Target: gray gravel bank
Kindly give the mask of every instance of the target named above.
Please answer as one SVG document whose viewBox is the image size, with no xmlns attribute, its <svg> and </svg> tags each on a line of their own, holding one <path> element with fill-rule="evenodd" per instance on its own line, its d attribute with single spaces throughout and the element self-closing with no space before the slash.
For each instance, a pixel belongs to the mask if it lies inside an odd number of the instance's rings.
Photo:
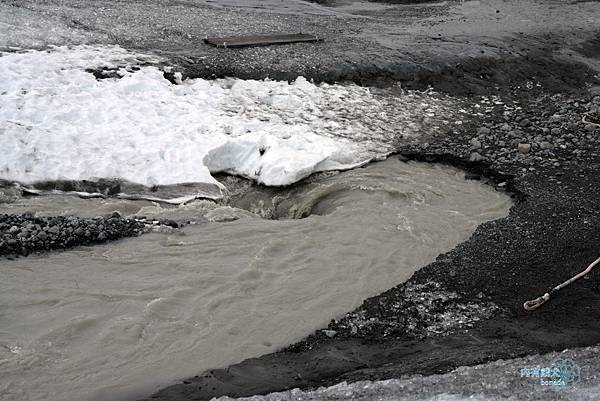
<svg viewBox="0 0 600 401">
<path fill-rule="evenodd" d="M 35 252 L 70 248 L 75 246 L 96 244 L 127 237 L 138 236 L 143 232 L 145 224 L 135 220 L 123 219 L 118 214 L 108 217 L 99 217 L 91 219 L 80 218 L 75 216 L 37 217 L 30 213 L 15 215 L 0 214 L 0 256 L 28 255 Z"/>
</svg>

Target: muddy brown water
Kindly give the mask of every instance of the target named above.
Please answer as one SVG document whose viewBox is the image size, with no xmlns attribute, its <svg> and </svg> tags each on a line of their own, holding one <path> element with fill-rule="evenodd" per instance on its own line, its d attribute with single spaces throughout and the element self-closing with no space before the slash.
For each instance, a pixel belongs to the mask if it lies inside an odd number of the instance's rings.
<svg viewBox="0 0 600 401">
<path fill-rule="evenodd" d="M 360 304 L 365 299 L 408 279 L 413 272 L 468 238 L 480 223 L 507 215 L 511 202 L 509 197 L 477 181 L 466 181 L 461 171 L 435 165 L 400 162 L 394 158 L 351 171 L 324 175 L 276 196 L 279 217 L 308 217 L 300 219 L 266 219 L 248 211 L 265 209 L 265 200 L 246 196 L 245 210 L 203 201 L 180 207 L 167 207 L 147 202 L 116 200 L 87 200 L 66 196 L 33 197 L 0 206 L 0 212 L 16 213 L 28 210 L 43 214 L 73 214 L 93 216 L 118 210 L 127 215 L 166 217 L 196 222 L 176 232 L 151 234 L 107 244 L 0 262 L 0 400 L 127 400 L 146 395 L 164 386 L 207 369 L 221 367 L 276 350 L 307 335 Z"/>
</svg>

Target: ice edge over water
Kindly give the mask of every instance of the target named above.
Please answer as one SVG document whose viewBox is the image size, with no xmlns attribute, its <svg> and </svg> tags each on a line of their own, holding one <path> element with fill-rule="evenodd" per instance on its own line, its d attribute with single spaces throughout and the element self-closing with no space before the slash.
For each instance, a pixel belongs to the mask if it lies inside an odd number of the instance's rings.
<svg viewBox="0 0 600 401">
<path fill-rule="evenodd" d="M 0 73 L 4 78 L 0 83 L 0 146 L 3 156 L 0 160 L 0 179 L 28 184 L 44 181 L 73 180 L 93 180 L 99 178 L 118 178 L 148 187 L 189 183 L 206 183 L 222 188 L 210 173 L 225 172 L 249 178 L 269 186 L 289 185 L 317 171 L 350 169 L 388 154 L 391 148 L 362 142 L 364 126 L 340 115 L 361 115 L 361 110 L 380 110 L 379 102 L 367 89 L 352 85 L 314 85 L 301 77 L 292 82 L 223 79 L 217 80 L 189 79 L 176 86 L 164 78 L 158 57 L 133 53 L 116 46 L 78 46 L 74 47 L 54 47 L 49 50 L 0 54 Z M 85 69 L 103 69 L 115 71 L 121 78 L 98 79 Z"/>
</svg>

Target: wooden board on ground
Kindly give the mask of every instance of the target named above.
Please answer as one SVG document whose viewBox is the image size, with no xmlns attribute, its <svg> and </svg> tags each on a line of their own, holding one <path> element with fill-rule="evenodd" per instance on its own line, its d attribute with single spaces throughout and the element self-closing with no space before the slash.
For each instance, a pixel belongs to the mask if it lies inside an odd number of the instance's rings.
<svg viewBox="0 0 600 401">
<path fill-rule="evenodd" d="M 280 44 L 285 44 L 305 42 L 316 42 L 324 40 L 313 35 L 300 33 L 298 34 L 283 34 L 271 35 L 249 36 L 217 37 L 209 37 L 204 39 L 205 43 L 218 47 L 229 48 L 234 48 L 256 46 L 264 46 Z"/>
</svg>

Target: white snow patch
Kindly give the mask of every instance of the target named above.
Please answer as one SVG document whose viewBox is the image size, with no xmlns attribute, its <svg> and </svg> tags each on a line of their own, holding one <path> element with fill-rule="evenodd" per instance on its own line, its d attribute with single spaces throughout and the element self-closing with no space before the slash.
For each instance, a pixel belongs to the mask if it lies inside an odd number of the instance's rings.
<svg viewBox="0 0 600 401">
<path fill-rule="evenodd" d="M 185 80 L 180 86 L 171 84 L 156 65 L 160 60 L 155 57 L 133 53 L 117 47 L 76 46 L 71 48 L 55 47 L 50 50 L 0 54 L 0 178 L 29 184 L 40 181 L 69 180 L 88 180 L 96 178 L 119 178 L 147 186 L 199 182 L 219 185 L 210 173 L 223 171 L 247 177 L 267 185 L 284 185 L 293 183 L 317 171 L 351 168 L 372 158 L 384 156 L 391 148 L 371 144 L 364 138 L 376 136 L 373 131 L 365 132 L 364 121 L 377 120 L 381 106 L 368 89 L 352 85 L 315 85 L 301 78 L 291 82 L 226 79 L 210 81 L 202 79 Z M 85 69 L 101 67 L 116 69 L 122 77 L 98 80 Z M 355 121 L 348 120 L 349 115 L 361 116 Z M 367 110 L 376 115 L 369 120 Z M 138 71 L 132 71 L 131 66 L 140 66 Z"/>
</svg>

